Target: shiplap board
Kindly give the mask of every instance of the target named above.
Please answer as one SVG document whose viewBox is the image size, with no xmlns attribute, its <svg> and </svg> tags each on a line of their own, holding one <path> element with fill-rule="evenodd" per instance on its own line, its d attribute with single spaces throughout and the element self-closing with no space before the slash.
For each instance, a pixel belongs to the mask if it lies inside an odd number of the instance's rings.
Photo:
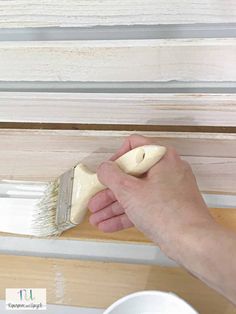
<svg viewBox="0 0 236 314">
<path fill-rule="evenodd" d="M 0 183 L 0 231 L 7 233 L 11 232 L 16 234 L 29 235 L 35 234 L 35 232 L 32 228 L 35 212 L 38 208 L 37 205 L 43 197 L 47 183 L 32 182 L 28 183 L 20 181 L 12 181 L 2 180 Z M 137 242 L 146 242 L 148 241 L 145 236 L 133 229 L 132 229 L 112 235 L 107 235 L 92 227 L 88 222 L 88 218 L 87 216 L 82 225 L 80 224 L 77 228 L 70 230 L 65 234 L 62 235 L 69 239 L 90 239 L 114 241 Z M 227 227 L 236 230 L 236 195 L 229 195 L 203 194 L 207 205 L 210 208 L 210 212 L 217 222 L 221 223 Z M 3 249 L 3 244 L 0 242 L 0 253 Z M 209 195 L 211 198 L 211 203 L 209 203 Z M 12 216 L 16 218 L 16 220 L 12 220 Z M 10 250 L 14 250 L 11 244 Z M 143 256 L 147 257 L 147 254 L 142 254 Z"/>
<path fill-rule="evenodd" d="M 10 232 L 18 234 L 28 235 L 32 234 L 32 223 L 34 215 L 34 209 L 43 196 L 48 182 L 29 182 L 9 180 L 3 180 L 0 180 L 0 232 Z M 236 230 L 236 195 L 214 194 L 208 194 L 204 193 L 203 196 L 214 218 L 219 222 L 230 228 Z M 82 225 L 80 224 L 78 228 L 68 231 L 64 236 L 70 238 L 81 239 L 120 240 L 128 242 L 145 242 L 148 240 L 134 228 L 117 234 L 106 237 L 107 235 L 92 227 L 88 222 L 88 218 L 87 216 Z M 12 217 L 15 216 L 17 211 L 18 217 L 16 221 L 12 221 Z M 0 253 L 3 248 L 2 242 L 0 244 Z M 11 227 L 9 229 L 9 223 Z"/>
<path fill-rule="evenodd" d="M 46 181 L 55 178 L 79 162 L 83 162 L 93 169 L 106 158 L 112 155 L 121 144 L 125 137 L 133 132 L 117 131 L 83 131 L 45 130 L 0 130 L 0 177 L 4 179 L 22 179 Z M 154 137 L 157 143 L 168 146 L 174 146 L 184 158 L 190 162 L 196 175 L 201 190 L 205 192 L 228 193 L 236 193 L 235 177 L 236 175 L 236 134 L 183 133 L 153 132 L 140 132 L 144 135 Z"/>
<path fill-rule="evenodd" d="M 150 0 L 146 1 L 138 0 L 105 0 L 101 1 L 97 0 L 88 1 L 84 0 L 74 1 L 73 0 L 53 1 L 47 0 L 39 2 L 35 0 L 17 0 L 13 1 L 0 1 L 0 27 L 15 27 L 70 26 L 108 26 L 112 25 L 169 24 L 202 23 L 236 23 L 236 5 L 234 1 L 230 0 L 221 1 L 217 0 L 204 1 L 200 0 L 196 1 L 192 1 L 184 0 L 180 2 L 176 0 L 162 1 L 164 0 Z"/>
<path fill-rule="evenodd" d="M 151 125 L 174 125 L 219 126 L 236 126 L 236 94 L 121 94 L 63 93 L 46 93 L 0 92 L 0 122 L 21 122 L 68 123 L 91 124 L 128 124 Z"/>
<path fill-rule="evenodd" d="M 103 262 L 94 262 L 74 260 L 14 256 L 6 256 L 2 255 L 0 258 L 0 297 L 2 300 L 5 296 L 5 288 L 17 288 L 21 287 L 42 288 L 47 288 L 47 299 L 49 304 L 55 304 L 104 308 L 108 306 L 119 298 L 133 292 L 143 290 L 157 290 L 170 291 L 175 293 L 187 301 L 201 313 L 208 314 L 221 314 L 223 313 L 232 314 L 236 313 L 235 308 L 221 296 L 192 276 L 183 270 L 178 268 L 171 268 L 149 265 L 122 264 Z"/>
<path fill-rule="evenodd" d="M 173 262 L 169 259 L 142 233 L 135 228 L 128 229 L 113 233 L 105 233 L 90 225 L 88 218 L 89 212 L 87 216 L 81 224 L 63 233 L 59 238 L 33 239 L 29 237 L 0 232 L 0 254 L 11 254 L 61 257 L 66 258 L 75 258 L 94 260 L 141 263 L 150 264 L 154 264 L 166 266 L 173 266 Z M 236 203 L 232 202 L 235 208 L 208 208 L 211 214 L 217 223 L 221 224 L 227 228 L 236 231 Z M 226 196 L 222 194 L 222 199 Z"/>
<path fill-rule="evenodd" d="M 135 228 L 132 228 L 113 233 L 104 233 L 93 227 L 89 224 L 88 217 L 86 217 L 82 224 L 63 233 L 60 239 L 81 240 L 81 239 L 99 241 L 112 242 L 135 243 L 144 244 L 150 243 L 150 240 L 146 238 L 143 234 Z M 236 206 L 235 199 L 233 199 L 231 204 L 235 208 L 209 208 L 209 210 L 214 219 L 220 224 L 236 232 Z M 129 251 L 136 260 L 136 262 L 140 261 L 140 257 L 139 254 L 141 254 L 142 258 L 145 258 L 145 263 L 153 263 L 165 265 L 170 265 L 169 261 L 162 258 L 160 252 L 154 254 L 154 258 L 152 254 L 156 249 L 151 249 L 146 247 L 144 251 L 141 246 L 140 249 L 135 252 L 135 249 Z M 222 200 L 227 196 L 222 195 Z M 211 196 L 214 198 L 214 195 Z M 140 251 L 143 250 L 143 253 Z"/>
<path fill-rule="evenodd" d="M 183 39 L 135 40 L 85 41 L 25 42 L 0 42 L 0 81 L 63 81 L 102 82 L 108 81 L 113 82 L 145 81 L 166 82 L 173 80 L 182 81 L 236 81 L 236 38 L 226 39 Z"/>
</svg>

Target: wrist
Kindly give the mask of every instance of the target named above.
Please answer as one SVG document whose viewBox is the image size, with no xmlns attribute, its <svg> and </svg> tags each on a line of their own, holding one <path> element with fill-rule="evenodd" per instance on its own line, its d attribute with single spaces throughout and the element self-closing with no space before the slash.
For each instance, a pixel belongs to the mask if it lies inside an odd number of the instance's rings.
<svg viewBox="0 0 236 314">
<path fill-rule="evenodd" d="M 173 259 L 180 264 L 184 265 L 189 256 L 190 251 L 197 256 L 198 254 L 202 254 L 201 251 L 204 251 L 205 240 L 218 229 L 221 227 L 218 223 L 216 223 L 214 219 L 210 217 L 210 218 L 202 221 L 184 225 L 184 224 L 174 230 L 173 231 L 168 238 L 169 242 L 161 243 L 160 248 L 164 251 L 166 255 Z"/>
</svg>

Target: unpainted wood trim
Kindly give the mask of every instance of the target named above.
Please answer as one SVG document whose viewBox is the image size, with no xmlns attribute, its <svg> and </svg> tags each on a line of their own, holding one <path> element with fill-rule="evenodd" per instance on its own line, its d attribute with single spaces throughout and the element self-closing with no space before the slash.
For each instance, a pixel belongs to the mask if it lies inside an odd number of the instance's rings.
<svg viewBox="0 0 236 314">
<path fill-rule="evenodd" d="M 105 241 L 133 243 L 150 243 L 151 241 L 142 233 L 135 228 L 132 228 L 117 232 L 113 233 L 105 233 L 100 231 L 96 228 L 90 225 L 88 218 L 90 214 L 88 214 L 86 218 L 81 225 L 67 231 L 62 234 L 61 239 L 73 239 L 77 240 L 80 239 L 88 240 Z M 234 208 L 209 208 L 210 213 L 217 222 L 225 227 L 230 229 L 236 231 L 236 203 Z"/>
<path fill-rule="evenodd" d="M 17 288 L 21 287 L 40 288 L 47 288 L 47 303 L 80 306 L 106 308 L 117 299 L 132 292 L 143 290 L 157 290 L 170 291 L 175 293 L 191 304 L 201 313 L 210 314 L 235 313 L 233 306 L 222 297 L 186 272 L 182 269 L 147 265 L 122 264 L 103 262 L 95 262 L 47 258 L 32 257 L 10 256 L 1 255 L 0 258 L 0 298 L 4 300 L 5 294 L 5 288 Z"/>
<path fill-rule="evenodd" d="M 179 39 L 135 40 L 65 41 L 0 42 L 0 81 L 53 81 L 110 82 L 146 82 L 191 81 L 214 82 L 231 81 L 236 81 L 236 63 L 235 59 L 236 51 L 236 38 L 226 39 Z"/>
<path fill-rule="evenodd" d="M 0 92 L 0 122 L 9 123 L 15 122 L 20 123 L 86 124 L 101 125 L 114 125 L 165 126 L 219 126 L 236 127 L 236 94 L 139 94 L 116 94 L 112 93 L 108 94 L 94 93 L 62 93 Z"/>
</svg>

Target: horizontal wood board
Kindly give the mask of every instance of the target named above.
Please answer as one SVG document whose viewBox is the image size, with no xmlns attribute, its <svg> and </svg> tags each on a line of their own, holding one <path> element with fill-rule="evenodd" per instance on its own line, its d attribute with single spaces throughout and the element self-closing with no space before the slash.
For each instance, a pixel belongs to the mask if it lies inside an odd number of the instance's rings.
<svg viewBox="0 0 236 314">
<path fill-rule="evenodd" d="M 123 82 L 142 81 L 167 82 L 172 80 L 183 81 L 236 81 L 236 39 L 190 39 L 184 40 L 95 41 L 10 43 L 6 42 L 0 43 L 0 81 L 72 81 L 93 82 L 114 81 Z M 118 298 L 135 291 L 146 289 L 157 289 L 175 292 L 189 302 L 202 313 L 216 313 L 234 314 L 236 310 L 222 297 L 181 269 L 155 266 L 91 262 L 43 258 L 7 256 L 0 255 L 0 298 L 5 299 L 5 288 L 24 286 L 48 288 L 48 303 L 105 308 Z M 224 126 L 236 126 L 235 95 L 116 95 L 113 99 L 108 95 L 55 94 L 19 93 L 12 94 L 0 93 L 0 122 L 86 123 L 97 124 L 113 124 Z M 212 1 L 208 3 L 184 1 L 180 4 L 175 0 L 167 2 L 150 0 L 144 3 L 138 0 L 128 1 L 85 1 L 38 2 L 33 0 L 27 1 L 0 1 L 0 28 L 76 26 L 83 27 L 92 26 L 214 23 L 236 23 L 236 5 L 231 1 Z M 79 161 L 85 161 L 93 168 L 116 149 L 127 132 L 73 131 L 39 131 L 0 130 L 0 177 L 6 179 L 51 180 L 61 174 Z M 236 161 L 235 134 L 199 134 L 199 138 L 195 134 L 143 132 L 143 134 L 155 137 L 162 145 L 175 145 L 183 157 L 191 163 L 202 191 L 218 193 L 235 193 Z M 102 233 L 90 226 L 87 220 L 82 225 L 65 233 L 61 238 L 76 239 L 92 239 L 112 241 L 150 242 L 134 228 L 111 235 Z M 212 214 L 218 222 L 236 230 L 235 209 L 210 209 Z M 101 118 L 96 114 L 99 107 Z"/>
<path fill-rule="evenodd" d="M 90 214 L 88 213 L 87 217 L 81 224 L 76 227 L 69 230 L 63 233 L 59 239 L 89 240 L 114 242 L 133 243 L 150 243 L 151 241 L 142 233 L 135 228 L 132 228 L 117 232 L 113 233 L 105 233 L 90 225 L 88 218 Z M 230 229 L 236 231 L 236 203 L 234 208 L 210 208 L 209 210 L 214 219 L 220 224 L 221 224 L 225 227 Z M 1 235 L 4 236 L 4 234 Z"/>
<path fill-rule="evenodd" d="M 99 230 L 93 226 L 89 223 L 89 217 L 90 213 L 88 212 L 87 216 L 81 224 L 73 228 L 66 231 L 58 238 L 53 240 L 86 240 L 99 242 L 111 243 L 123 243 L 130 244 L 128 243 L 139 244 L 149 244 L 153 243 L 142 233 L 135 228 L 131 228 L 117 232 L 111 233 L 105 233 Z M 236 203 L 234 208 L 209 208 L 210 213 L 216 221 L 218 223 L 229 229 L 236 231 Z M 11 233 L 0 232 L 0 237 L 13 236 L 15 235 Z M 24 237 L 26 236 L 17 235 L 17 237 Z"/>
<path fill-rule="evenodd" d="M 0 177 L 4 179 L 24 179 L 40 181 L 45 181 L 52 180 L 79 162 L 84 162 L 92 169 L 96 169 L 96 166 L 105 159 L 112 155 L 122 143 L 125 137 L 131 134 L 131 132 L 119 131 L 78 131 L 26 130 L 0 130 Z M 167 146 L 174 146 L 177 150 L 192 166 L 201 190 L 205 192 L 226 193 L 236 193 L 235 181 L 236 169 L 236 163 L 235 134 L 176 133 L 160 132 L 141 132 L 141 134 L 152 137 L 157 143 Z"/>
<path fill-rule="evenodd" d="M 109 93 L 105 94 L 95 93 L 68 93 L 12 92 L 0 92 L 0 122 L 68 123 L 87 124 L 105 124 L 138 125 L 153 126 L 157 125 L 178 126 L 223 126 L 236 127 L 236 94 L 147 94 L 135 94 Z"/>
<path fill-rule="evenodd" d="M 97 0 L 87 1 L 83 0 L 75 1 L 71 0 L 55 1 L 46 0 L 39 2 L 35 0 L 16 0 L 12 1 L 0 1 L 0 28 L 44 27 L 58 27 L 79 26 L 77 27 L 91 26 L 133 25 L 171 24 L 214 23 L 236 23 L 236 6 L 235 2 L 230 0 L 222 1 L 218 0 L 204 1 L 199 0 L 195 1 L 184 0 L 180 2 L 176 0 L 162 1 L 164 0 L 150 0 L 146 1 L 136 0 L 105 0 L 101 1 Z"/>
<path fill-rule="evenodd" d="M 199 281 L 183 270 L 178 268 L 170 268 L 158 266 L 94 262 L 74 260 L 32 257 L 9 256 L 0 255 L 0 298 L 5 299 L 5 288 L 17 288 L 21 287 L 42 288 L 47 288 L 47 298 L 48 303 L 91 307 L 106 308 L 117 299 L 132 292 L 143 290 L 161 290 L 174 292 L 191 304 L 201 313 L 208 314 L 232 314 L 236 313 L 235 308 L 222 297 Z"/>
<path fill-rule="evenodd" d="M 230 81 L 236 81 L 236 38 L 220 39 L 212 39 L 174 39 L 142 40 L 74 41 L 0 42 L 0 81 L 50 81 L 63 82 L 70 81 L 93 82 L 146 82 L 191 81 L 213 82 Z"/>
</svg>

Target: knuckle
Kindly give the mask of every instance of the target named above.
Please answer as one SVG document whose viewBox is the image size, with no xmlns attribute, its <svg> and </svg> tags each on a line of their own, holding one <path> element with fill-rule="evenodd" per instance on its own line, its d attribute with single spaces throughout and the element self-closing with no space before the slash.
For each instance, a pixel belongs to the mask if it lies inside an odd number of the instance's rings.
<svg viewBox="0 0 236 314">
<path fill-rule="evenodd" d="M 181 159 L 178 153 L 175 148 L 171 147 L 169 147 L 168 150 L 167 157 L 171 162 L 175 164 L 179 162 L 180 162 Z"/>
<path fill-rule="evenodd" d="M 120 183 L 123 188 L 124 189 L 128 191 L 132 191 L 131 192 L 136 190 L 140 188 L 141 186 L 141 181 L 139 179 L 132 177 L 124 177 L 120 179 Z"/>
<path fill-rule="evenodd" d="M 111 210 L 111 211 L 114 215 L 118 215 L 121 214 L 121 205 L 117 202 L 113 202 L 115 203 L 111 204 L 111 208 L 110 206 Z"/>
<path fill-rule="evenodd" d="M 176 158 L 178 156 L 179 156 L 175 148 L 173 147 L 169 147 L 168 150 L 169 155 Z"/>
<path fill-rule="evenodd" d="M 104 176 L 102 175 L 106 174 L 107 168 L 106 162 L 105 164 L 104 162 L 100 164 L 97 169 L 97 174 L 100 176 Z"/>
<path fill-rule="evenodd" d="M 186 160 L 182 160 L 182 164 L 184 172 L 185 171 L 192 171 L 192 169 L 190 165 Z"/>
<path fill-rule="evenodd" d="M 185 160 L 182 160 L 182 163 L 185 168 L 190 168 L 190 164 Z"/>
</svg>

